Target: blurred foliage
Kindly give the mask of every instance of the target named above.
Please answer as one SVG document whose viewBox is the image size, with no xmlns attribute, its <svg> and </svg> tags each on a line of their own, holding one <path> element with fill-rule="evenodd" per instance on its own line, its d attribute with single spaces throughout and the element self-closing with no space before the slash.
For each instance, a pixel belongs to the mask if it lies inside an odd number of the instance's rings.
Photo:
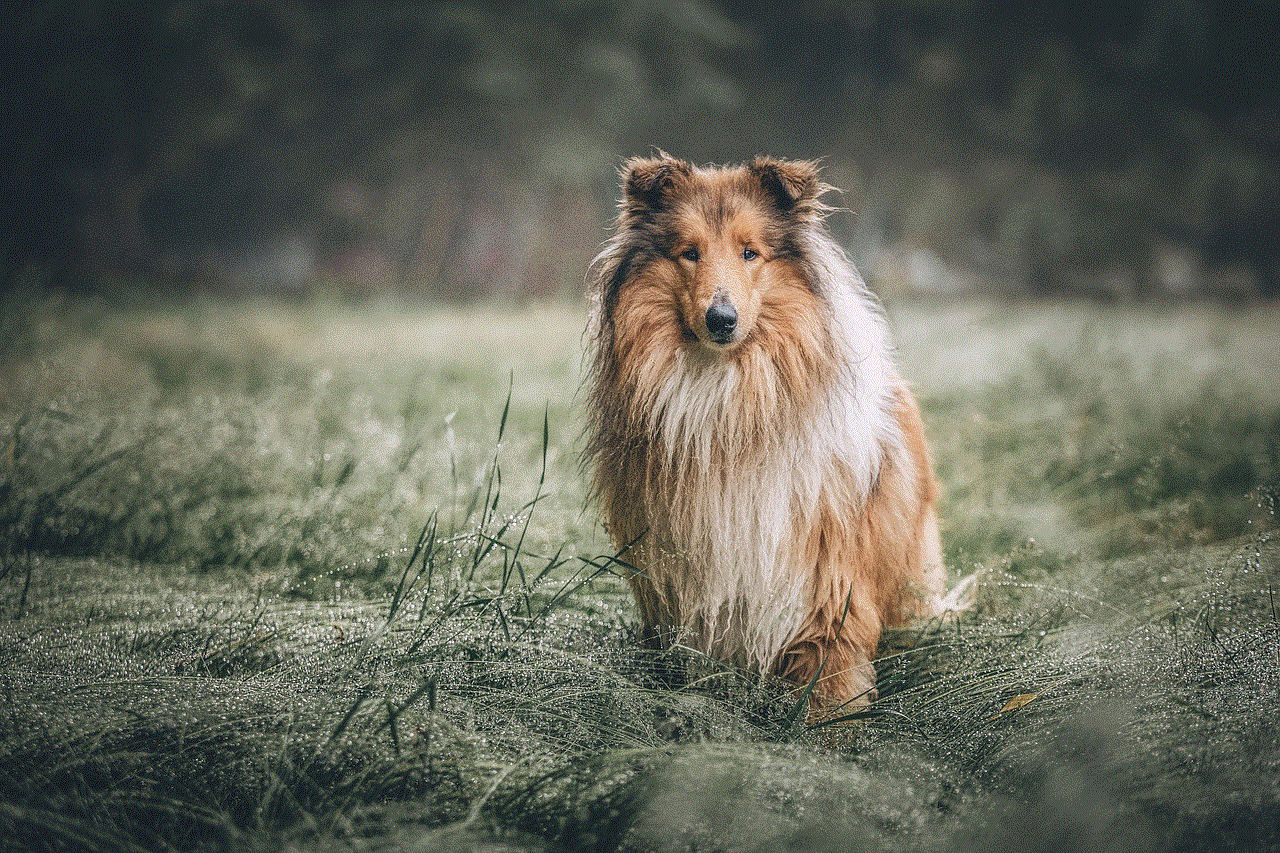
<svg viewBox="0 0 1280 853">
<path fill-rule="evenodd" d="M 622 156 L 659 146 L 696 160 L 738 160 L 760 152 L 821 157 L 857 218 L 836 227 L 880 286 L 940 290 L 971 279 L 1008 291 L 1065 291 L 1109 296 L 1276 293 L 1280 226 L 1279 53 L 1267 47 L 1273 12 L 1267 4 L 1125 3 L 1014 11 L 1001 4 L 716 4 L 702 1 L 502 4 L 472 1 L 437 4 L 41 2 L 20 6 L 3 35 L 3 74 L 12 100 L 4 122 L 5 284 L 35 269 L 46 283 L 99 285 L 141 278 L 240 290 L 331 287 L 359 292 L 394 288 L 453 298 L 574 295 L 611 211 L 615 166 Z M 937 256 L 939 274 L 920 268 Z"/>
</svg>

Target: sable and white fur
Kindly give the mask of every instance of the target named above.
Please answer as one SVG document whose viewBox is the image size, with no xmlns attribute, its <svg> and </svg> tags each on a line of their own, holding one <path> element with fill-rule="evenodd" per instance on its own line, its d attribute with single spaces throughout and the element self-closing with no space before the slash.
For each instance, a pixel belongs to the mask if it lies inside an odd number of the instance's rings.
<svg viewBox="0 0 1280 853">
<path fill-rule="evenodd" d="M 679 641 L 720 659 L 805 686 L 819 671 L 815 707 L 865 701 L 874 694 L 873 658 L 883 627 L 938 611 L 943 574 L 934 508 L 936 489 L 918 410 L 892 363 L 886 325 L 861 279 L 826 229 L 816 164 L 760 158 L 738 167 L 698 167 L 665 155 L 631 160 L 624 166 L 618 230 L 593 264 L 589 426 L 584 456 L 611 535 L 636 571 L 630 578 L 648 640 L 662 646 Z"/>
</svg>

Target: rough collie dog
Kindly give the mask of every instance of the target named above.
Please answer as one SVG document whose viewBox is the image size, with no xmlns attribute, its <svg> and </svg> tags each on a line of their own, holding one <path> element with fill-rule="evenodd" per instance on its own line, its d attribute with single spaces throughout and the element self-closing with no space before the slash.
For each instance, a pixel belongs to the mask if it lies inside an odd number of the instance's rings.
<svg viewBox="0 0 1280 853">
<path fill-rule="evenodd" d="M 936 488 L 918 409 L 892 363 L 885 324 L 864 284 L 824 226 L 824 191 L 815 164 L 759 157 L 742 166 L 702 168 L 664 154 L 625 163 L 617 231 L 593 264 L 589 418 L 584 456 L 609 532 L 635 571 L 629 577 L 648 641 L 662 647 L 678 642 L 722 660 L 804 686 L 814 681 L 811 706 L 815 711 L 874 698 L 873 657 L 884 627 L 938 611 L 943 573 L 934 503 Z"/>
</svg>

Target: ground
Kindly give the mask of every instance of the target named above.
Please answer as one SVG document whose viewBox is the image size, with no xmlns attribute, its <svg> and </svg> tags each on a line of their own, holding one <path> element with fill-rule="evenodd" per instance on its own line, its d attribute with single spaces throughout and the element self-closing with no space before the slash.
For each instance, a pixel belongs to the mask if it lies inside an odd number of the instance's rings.
<svg viewBox="0 0 1280 853">
<path fill-rule="evenodd" d="M 1103 306 L 1087 303 L 902 303 L 888 306 L 905 373 L 919 392 L 943 490 L 944 548 L 952 580 L 977 575 L 976 601 L 957 621 L 895 632 L 880 649 L 880 699 L 856 719 L 814 728 L 780 688 L 683 651 L 656 656 L 635 642 L 635 615 L 578 471 L 583 306 L 461 310 L 205 301 L 140 306 L 10 293 L 0 333 L 0 850 L 279 849 L 438 850 L 1268 850 L 1280 847 L 1280 551 L 1276 499 L 1280 491 L 1280 313 L 1276 307 Z"/>
</svg>

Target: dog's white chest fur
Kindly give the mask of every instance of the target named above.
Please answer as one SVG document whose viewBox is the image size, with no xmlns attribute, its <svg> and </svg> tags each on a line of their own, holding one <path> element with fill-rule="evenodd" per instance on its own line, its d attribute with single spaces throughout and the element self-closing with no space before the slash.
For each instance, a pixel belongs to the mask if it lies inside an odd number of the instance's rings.
<svg viewBox="0 0 1280 853">
<path fill-rule="evenodd" d="M 883 321 L 852 290 L 828 295 L 840 369 L 806 418 L 768 424 L 768 413 L 743 411 L 741 369 L 737 361 L 706 357 L 695 351 L 679 354 L 652 401 L 650 430 L 672 481 L 646 489 L 646 513 L 654 523 L 644 550 L 660 590 L 667 584 L 673 620 L 687 631 L 684 641 L 715 657 L 753 668 L 770 670 L 810 613 L 812 566 L 805 565 L 804 547 L 822 504 L 836 488 L 864 500 L 880 469 L 886 445 L 898 439 L 891 409 L 894 377 L 888 361 Z M 752 382 L 783 382 L 782 376 L 751 376 Z M 788 393 L 781 386 L 763 398 Z M 762 422 L 773 428 L 760 435 Z"/>
</svg>

